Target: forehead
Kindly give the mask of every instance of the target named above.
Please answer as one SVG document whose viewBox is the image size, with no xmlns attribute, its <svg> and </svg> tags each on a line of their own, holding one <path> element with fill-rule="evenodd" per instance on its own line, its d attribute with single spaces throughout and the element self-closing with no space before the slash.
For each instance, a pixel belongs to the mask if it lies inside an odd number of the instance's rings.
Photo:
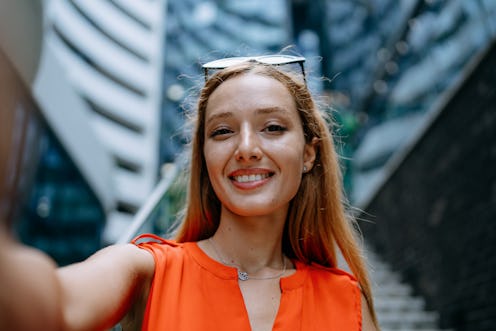
<svg viewBox="0 0 496 331">
<path fill-rule="evenodd" d="M 296 115 L 296 105 L 293 97 L 286 86 L 279 81 L 273 78 L 258 74 L 249 73 L 240 75 L 229 79 L 222 83 L 211 95 L 207 103 L 206 114 L 207 117 L 214 113 L 227 111 L 232 112 L 247 110 L 251 109 L 253 110 L 267 108 L 280 108 L 293 113 Z"/>
</svg>

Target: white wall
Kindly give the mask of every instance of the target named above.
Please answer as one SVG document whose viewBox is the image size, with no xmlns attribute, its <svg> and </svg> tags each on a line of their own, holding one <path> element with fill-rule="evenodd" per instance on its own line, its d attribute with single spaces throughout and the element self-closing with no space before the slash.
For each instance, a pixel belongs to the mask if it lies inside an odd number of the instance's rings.
<svg viewBox="0 0 496 331">
<path fill-rule="evenodd" d="M 94 137 L 112 160 L 109 180 L 96 179 L 98 174 L 87 171 L 93 179 L 89 182 L 97 181 L 112 189 L 117 208 L 109 213 L 104 239 L 108 242 L 115 242 L 129 224 L 135 212 L 145 201 L 156 184 L 158 173 L 158 162 L 163 55 L 164 50 L 165 0 L 150 1 L 146 0 L 51 0 L 48 4 L 46 14 L 46 37 L 65 74 L 84 105 L 87 125 L 91 127 Z M 76 141 L 84 138 L 75 130 L 67 141 Z"/>
</svg>

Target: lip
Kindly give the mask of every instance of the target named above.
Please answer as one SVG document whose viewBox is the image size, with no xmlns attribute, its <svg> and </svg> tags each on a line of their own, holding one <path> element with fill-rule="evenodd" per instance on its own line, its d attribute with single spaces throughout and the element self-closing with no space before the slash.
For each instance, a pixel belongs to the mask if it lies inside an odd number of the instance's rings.
<svg viewBox="0 0 496 331">
<path fill-rule="evenodd" d="M 228 177 L 231 181 L 235 187 L 242 189 L 252 189 L 257 188 L 263 185 L 269 181 L 274 174 L 274 172 L 267 169 L 259 168 L 249 168 L 247 169 L 239 169 L 229 173 Z"/>
</svg>

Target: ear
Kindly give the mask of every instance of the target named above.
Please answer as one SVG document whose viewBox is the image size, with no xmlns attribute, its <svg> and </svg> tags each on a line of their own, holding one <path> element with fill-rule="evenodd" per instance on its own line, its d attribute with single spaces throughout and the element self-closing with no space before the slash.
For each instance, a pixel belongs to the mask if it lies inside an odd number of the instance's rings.
<svg viewBox="0 0 496 331">
<path fill-rule="evenodd" d="M 306 170 L 305 172 L 309 172 L 313 167 L 316 157 L 318 150 L 319 139 L 315 137 L 313 137 L 311 142 L 306 144 L 304 148 L 304 152 L 303 159 Z"/>
</svg>

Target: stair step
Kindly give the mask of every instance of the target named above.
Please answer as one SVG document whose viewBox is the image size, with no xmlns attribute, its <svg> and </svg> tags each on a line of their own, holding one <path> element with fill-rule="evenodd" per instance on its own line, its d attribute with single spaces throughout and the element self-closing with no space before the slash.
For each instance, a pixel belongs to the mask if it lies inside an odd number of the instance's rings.
<svg viewBox="0 0 496 331">
<path fill-rule="evenodd" d="M 438 314 L 434 312 L 420 311 L 411 311 L 409 312 L 405 312 L 400 314 L 392 313 L 386 313 L 382 314 L 385 320 L 393 322 L 399 321 L 397 322 L 416 323 L 430 323 L 437 322 Z"/>
<path fill-rule="evenodd" d="M 378 321 L 382 331 L 441 331 L 438 327 L 439 316 L 436 312 L 426 311 L 425 302 L 423 298 L 413 296 L 413 291 L 412 287 L 402 282 L 400 274 L 392 270 L 391 266 L 382 260 L 380 256 L 366 248 L 367 261 L 370 266 L 371 272 L 372 289 Z"/>
<path fill-rule="evenodd" d="M 390 282 L 392 283 L 386 283 L 380 284 L 373 286 L 373 292 L 375 296 L 382 297 L 409 297 L 412 293 L 412 289 L 410 286 L 403 284 Z M 375 278 L 373 283 L 376 283 Z"/>
<path fill-rule="evenodd" d="M 394 311 L 396 312 L 401 311 L 422 311 L 425 307 L 425 303 L 422 298 L 412 297 L 375 297 L 375 307 L 377 311 L 385 312 Z"/>
</svg>

